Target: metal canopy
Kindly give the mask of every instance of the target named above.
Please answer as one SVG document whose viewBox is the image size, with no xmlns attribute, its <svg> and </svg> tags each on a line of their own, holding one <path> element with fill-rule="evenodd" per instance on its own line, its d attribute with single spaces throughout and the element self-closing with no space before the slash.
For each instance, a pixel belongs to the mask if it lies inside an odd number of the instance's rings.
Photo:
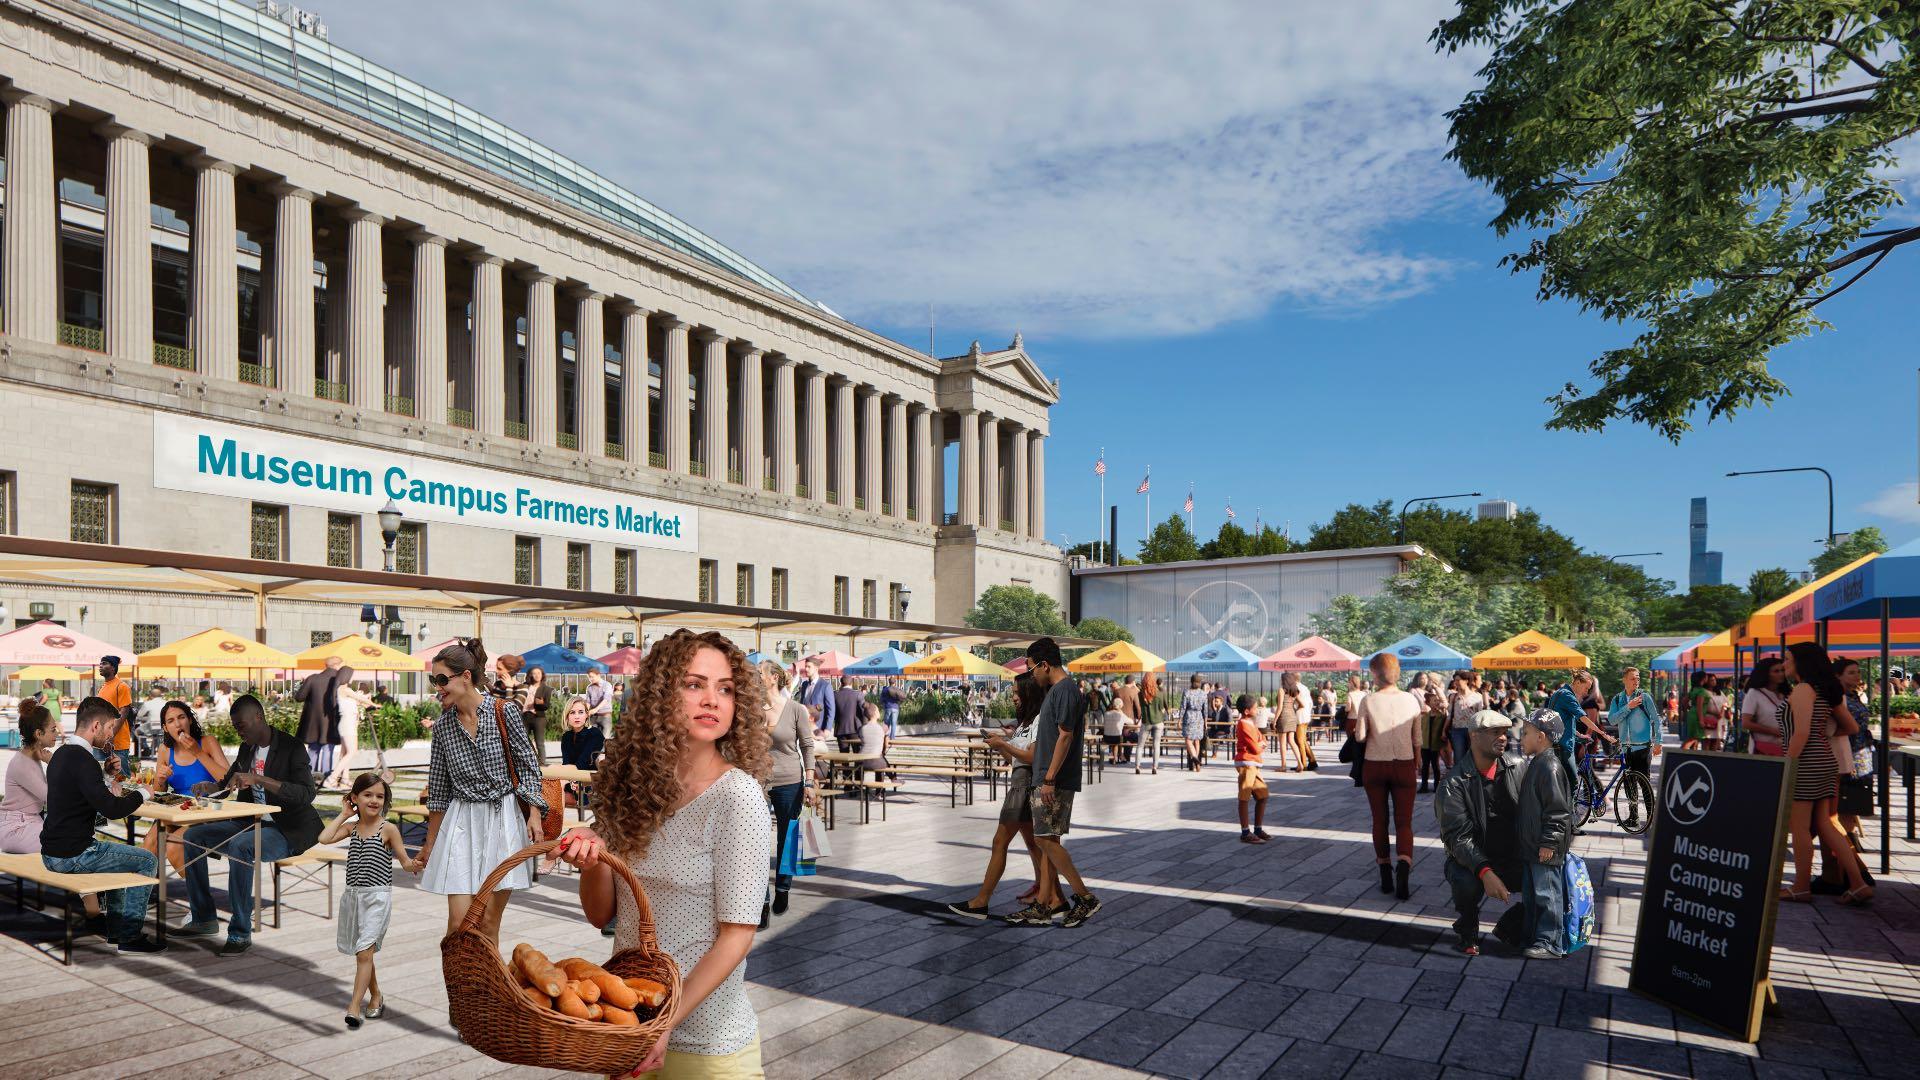
<svg viewBox="0 0 1920 1080">
<path fill-rule="evenodd" d="M 265 628 L 264 607 L 268 600 L 287 599 L 348 605 L 384 605 L 467 612 L 482 626 L 487 615 L 562 616 L 757 634 L 771 632 L 783 637 L 865 637 L 962 647 L 1024 645 L 1041 635 L 708 603 L 674 599 L 261 560 L 0 535 L 0 579 L 82 588 L 178 592 L 254 599 L 258 630 Z M 1089 648 L 1107 642 L 1063 637 L 1055 639 L 1064 648 Z"/>
</svg>

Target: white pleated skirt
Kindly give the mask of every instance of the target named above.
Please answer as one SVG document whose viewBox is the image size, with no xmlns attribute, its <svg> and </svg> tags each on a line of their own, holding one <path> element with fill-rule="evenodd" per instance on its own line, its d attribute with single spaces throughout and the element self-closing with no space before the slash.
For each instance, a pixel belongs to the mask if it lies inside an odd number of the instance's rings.
<svg viewBox="0 0 1920 1080">
<path fill-rule="evenodd" d="M 347 886 L 342 894 L 337 915 L 337 947 L 342 954 L 353 955 L 370 948 L 377 950 L 387 929 L 391 912 L 392 886 Z"/>
<path fill-rule="evenodd" d="M 424 891 L 444 895 L 470 895 L 476 893 L 489 873 L 528 843 L 530 838 L 515 796 L 510 793 L 496 803 L 451 801 L 442 820 L 419 885 Z M 526 889 L 532 885 L 530 860 L 519 863 L 497 886 L 502 890 Z"/>
</svg>

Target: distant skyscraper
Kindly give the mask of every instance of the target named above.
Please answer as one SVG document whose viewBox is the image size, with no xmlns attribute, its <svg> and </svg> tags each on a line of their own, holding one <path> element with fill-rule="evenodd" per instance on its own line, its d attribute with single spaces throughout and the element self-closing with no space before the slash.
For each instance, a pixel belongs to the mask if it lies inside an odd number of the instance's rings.
<svg viewBox="0 0 1920 1080">
<path fill-rule="evenodd" d="M 1478 504 L 1477 511 L 1478 520 L 1489 520 L 1514 521 L 1517 515 L 1517 505 L 1509 500 L 1490 500 Z"/>
<path fill-rule="evenodd" d="M 1707 499 L 1702 496 L 1691 499 L 1689 538 L 1689 588 L 1704 585 L 1718 585 L 1722 583 L 1722 552 L 1708 550 L 1708 522 Z"/>
</svg>

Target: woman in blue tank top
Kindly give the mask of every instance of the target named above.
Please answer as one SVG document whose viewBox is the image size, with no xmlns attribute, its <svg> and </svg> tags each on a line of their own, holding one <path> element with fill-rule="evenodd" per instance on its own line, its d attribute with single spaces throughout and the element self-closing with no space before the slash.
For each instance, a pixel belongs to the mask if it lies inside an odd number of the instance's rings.
<svg viewBox="0 0 1920 1080">
<path fill-rule="evenodd" d="M 190 706 L 180 700 L 170 700 L 162 708 L 162 744 L 156 755 L 156 784 L 182 795 L 191 795 L 194 785 L 203 782 L 217 783 L 228 771 L 229 765 L 223 749 L 216 738 L 204 732 Z M 167 844 L 167 859 L 176 871 L 184 873 L 185 858 L 183 841 L 177 833 Z M 160 830 L 156 826 L 142 844 L 149 850 L 154 850 L 156 837 Z"/>
</svg>

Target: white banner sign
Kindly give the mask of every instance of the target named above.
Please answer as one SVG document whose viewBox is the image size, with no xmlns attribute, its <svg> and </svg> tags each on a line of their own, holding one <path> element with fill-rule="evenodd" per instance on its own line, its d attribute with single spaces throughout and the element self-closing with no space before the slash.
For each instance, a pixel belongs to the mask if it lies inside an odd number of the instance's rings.
<svg viewBox="0 0 1920 1080">
<path fill-rule="evenodd" d="M 690 552 L 697 549 L 697 514 L 695 508 L 595 487 L 449 463 L 436 459 L 161 412 L 154 415 L 154 487 L 359 513 L 374 513 L 390 499 L 408 519 Z"/>
</svg>

